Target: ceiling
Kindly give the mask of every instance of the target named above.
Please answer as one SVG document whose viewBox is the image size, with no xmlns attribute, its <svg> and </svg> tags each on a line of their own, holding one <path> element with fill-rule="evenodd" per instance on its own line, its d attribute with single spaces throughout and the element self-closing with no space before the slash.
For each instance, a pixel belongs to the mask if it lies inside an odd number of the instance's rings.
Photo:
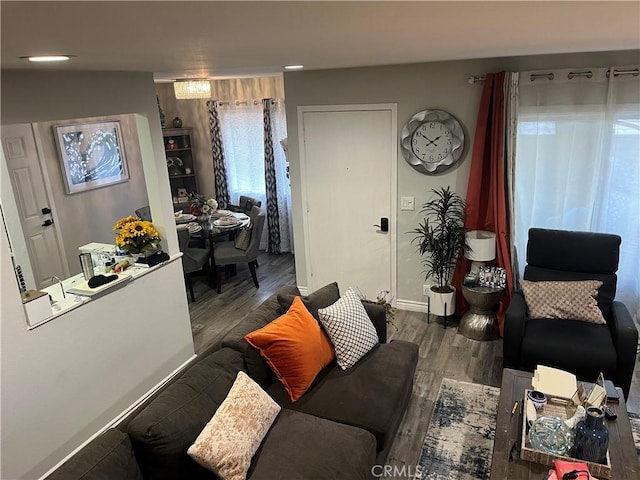
<svg viewBox="0 0 640 480">
<path fill-rule="evenodd" d="M 1 22 L 1 68 L 8 69 L 151 71 L 158 82 L 182 78 L 213 78 L 278 74 L 286 64 L 304 64 L 306 69 L 321 69 L 538 54 L 640 49 L 640 1 L 573 1 L 489 2 L 485 1 L 409 2 L 398 1 L 314 2 L 118 1 L 31 2 L 2 0 L 0 4 Z M 54 65 L 34 65 L 19 56 L 56 53 L 76 55 L 70 61 Z"/>
</svg>

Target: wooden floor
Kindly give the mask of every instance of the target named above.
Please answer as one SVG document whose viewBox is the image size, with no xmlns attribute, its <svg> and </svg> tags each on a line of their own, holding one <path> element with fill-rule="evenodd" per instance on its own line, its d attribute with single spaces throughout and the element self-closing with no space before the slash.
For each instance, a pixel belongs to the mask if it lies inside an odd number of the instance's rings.
<svg viewBox="0 0 640 480">
<path fill-rule="evenodd" d="M 424 436 L 434 408 L 434 404 L 442 379 L 447 378 L 499 387 L 501 382 L 502 360 L 502 339 L 484 343 L 470 340 L 458 333 L 456 324 L 448 323 L 445 330 L 441 322 L 426 323 L 426 313 L 398 311 L 395 321 L 397 329 L 389 325 L 389 339 L 400 339 L 414 342 L 421 347 L 415 376 L 413 394 L 386 463 L 400 467 L 414 468 L 418 461 Z M 199 280 L 194 280 L 196 303 L 189 303 L 196 354 L 236 324 L 241 318 L 282 286 L 295 284 L 295 275 L 292 255 L 263 255 L 259 257 L 258 277 L 261 288 L 254 288 L 247 266 L 239 266 L 236 276 L 223 280 L 223 294 L 219 295 Z M 640 413 L 640 359 L 639 355 L 627 407 L 631 411 Z"/>
<path fill-rule="evenodd" d="M 200 353 L 209 345 L 221 337 L 248 313 L 268 298 L 282 286 L 287 285 L 296 285 L 295 277 L 294 262 L 292 254 L 275 255 L 262 252 L 258 258 L 257 276 L 260 288 L 255 288 L 247 264 L 238 264 L 236 275 L 226 278 L 223 273 L 222 280 L 222 291 L 220 295 L 206 283 L 206 278 L 202 276 L 192 278 L 196 302 L 189 302 L 189 310 L 196 354 Z"/>
</svg>

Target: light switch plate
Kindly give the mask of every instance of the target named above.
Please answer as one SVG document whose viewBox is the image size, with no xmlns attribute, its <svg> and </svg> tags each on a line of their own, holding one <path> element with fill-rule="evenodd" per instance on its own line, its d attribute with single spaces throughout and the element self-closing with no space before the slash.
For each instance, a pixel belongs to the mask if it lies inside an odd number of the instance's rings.
<svg viewBox="0 0 640 480">
<path fill-rule="evenodd" d="M 414 211 L 415 209 L 415 198 L 413 197 L 401 197 L 401 210 L 406 211 Z"/>
</svg>

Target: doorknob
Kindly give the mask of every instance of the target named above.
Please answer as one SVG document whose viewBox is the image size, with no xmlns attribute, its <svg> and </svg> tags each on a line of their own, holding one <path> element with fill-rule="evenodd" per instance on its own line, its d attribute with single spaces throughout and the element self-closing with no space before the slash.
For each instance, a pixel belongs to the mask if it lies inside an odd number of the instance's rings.
<svg viewBox="0 0 640 480">
<path fill-rule="evenodd" d="M 50 214 L 52 213 L 50 208 L 49 207 L 45 207 L 41 209 L 42 214 Z"/>
<path fill-rule="evenodd" d="M 43 227 L 52 225 L 53 224 L 53 220 L 49 219 L 48 219 L 44 221 L 42 225 Z"/>
<path fill-rule="evenodd" d="M 381 232 L 388 232 L 389 228 L 389 222 L 388 218 L 384 217 L 383 216 L 380 220 L 380 225 L 374 225 L 374 226 L 379 228 Z"/>
</svg>

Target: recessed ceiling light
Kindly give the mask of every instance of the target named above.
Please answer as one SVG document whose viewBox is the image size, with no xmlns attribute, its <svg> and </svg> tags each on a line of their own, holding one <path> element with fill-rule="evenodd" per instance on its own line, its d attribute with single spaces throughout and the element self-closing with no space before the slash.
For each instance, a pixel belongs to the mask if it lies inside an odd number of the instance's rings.
<svg viewBox="0 0 640 480">
<path fill-rule="evenodd" d="M 286 65 L 285 64 L 284 69 L 289 70 L 300 70 L 304 68 L 304 65 Z"/>
<path fill-rule="evenodd" d="M 68 55 L 41 55 L 39 56 L 25 56 L 19 58 L 25 58 L 32 62 L 56 62 L 69 60 L 72 57 Z"/>
</svg>

